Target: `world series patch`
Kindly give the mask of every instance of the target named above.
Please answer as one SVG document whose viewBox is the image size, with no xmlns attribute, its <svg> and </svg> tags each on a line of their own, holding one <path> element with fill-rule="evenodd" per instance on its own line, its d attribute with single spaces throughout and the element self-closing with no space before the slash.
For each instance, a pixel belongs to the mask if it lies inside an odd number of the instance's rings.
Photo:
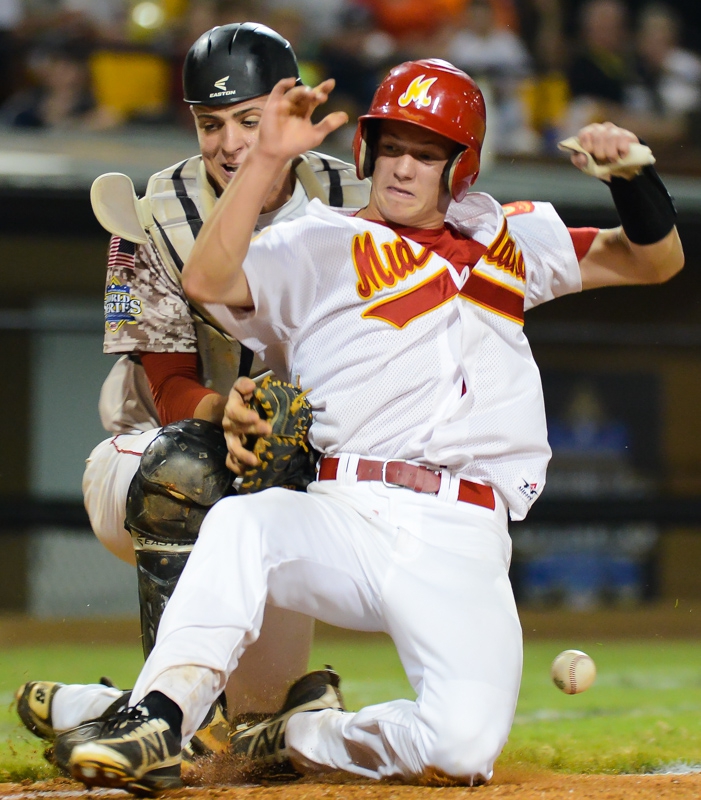
<svg viewBox="0 0 701 800">
<path fill-rule="evenodd" d="M 104 300 L 105 330 L 115 334 L 124 324 L 136 324 L 136 317 L 142 313 L 142 299 L 131 295 L 131 286 L 120 284 L 116 278 L 112 278 L 107 287 Z"/>
</svg>

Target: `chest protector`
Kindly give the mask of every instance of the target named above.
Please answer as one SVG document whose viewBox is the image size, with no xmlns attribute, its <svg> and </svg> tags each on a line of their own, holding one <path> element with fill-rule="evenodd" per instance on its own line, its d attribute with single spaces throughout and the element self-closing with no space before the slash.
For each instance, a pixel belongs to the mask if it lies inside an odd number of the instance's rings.
<svg viewBox="0 0 701 800">
<path fill-rule="evenodd" d="M 91 187 L 91 202 L 96 218 L 108 232 L 137 244 L 153 243 L 172 279 L 180 285 L 182 270 L 204 221 L 211 212 L 216 201 L 216 195 L 208 179 L 202 157 L 198 155 L 163 170 L 150 178 L 143 198 L 137 198 L 131 178 L 120 173 L 108 173 L 97 178 Z M 226 333 L 202 306 L 189 301 L 197 335 L 200 375 L 203 385 L 225 395 L 239 375 L 258 375 L 266 368 L 250 351 Z M 359 181 L 355 176 L 354 167 L 342 161 L 310 151 L 294 160 L 295 177 L 302 185 L 309 200 L 316 198 L 332 206 L 361 207 L 368 202 L 370 181 Z"/>
</svg>

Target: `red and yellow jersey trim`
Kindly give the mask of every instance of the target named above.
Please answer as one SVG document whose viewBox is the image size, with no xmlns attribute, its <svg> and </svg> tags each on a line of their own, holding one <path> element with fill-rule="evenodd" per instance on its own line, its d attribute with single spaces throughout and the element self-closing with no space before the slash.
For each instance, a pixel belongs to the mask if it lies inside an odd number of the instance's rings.
<svg viewBox="0 0 701 800">
<path fill-rule="evenodd" d="M 517 323 L 523 326 L 524 320 L 524 293 L 497 281 L 474 270 L 459 293 L 461 297 L 485 309 Z"/>
<path fill-rule="evenodd" d="M 433 276 L 402 292 L 374 303 L 362 312 L 362 318 L 383 320 L 396 329 L 402 329 L 412 321 L 438 308 L 458 296 L 520 325 L 524 324 L 524 293 L 519 286 L 526 281 L 526 270 L 523 256 L 510 232 L 505 218 L 499 231 L 461 289 L 457 287 L 448 269 L 442 269 Z M 352 258 L 357 278 L 356 291 L 361 298 L 368 300 L 384 288 L 390 288 L 428 264 L 432 252 L 423 247 L 416 253 L 402 237 L 378 247 L 370 231 L 354 237 L 352 245 Z M 510 210 L 512 214 L 527 213 L 533 208 L 532 204 L 521 201 Z M 480 262 L 487 269 L 498 270 L 512 286 L 479 270 Z"/>
<path fill-rule="evenodd" d="M 505 217 L 514 216 L 527 213 L 532 213 L 535 209 L 535 204 L 531 201 L 513 201 L 513 202 L 502 205 L 503 212 Z"/>
<path fill-rule="evenodd" d="M 373 304 L 362 313 L 362 317 L 383 320 L 398 329 L 402 329 L 410 322 L 438 308 L 458 296 L 470 301 L 484 309 L 497 314 L 520 325 L 524 324 L 524 294 L 489 277 L 473 271 L 462 289 L 458 290 L 448 270 L 444 269 L 416 286 L 390 298 Z"/>
<path fill-rule="evenodd" d="M 405 327 L 409 322 L 434 310 L 452 299 L 458 294 L 458 289 L 446 268 L 416 286 L 390 298 L 374 304 L 362 313 L 362 318 L 373 318 L 383 320 L 398 329 Z"/>
</svg>

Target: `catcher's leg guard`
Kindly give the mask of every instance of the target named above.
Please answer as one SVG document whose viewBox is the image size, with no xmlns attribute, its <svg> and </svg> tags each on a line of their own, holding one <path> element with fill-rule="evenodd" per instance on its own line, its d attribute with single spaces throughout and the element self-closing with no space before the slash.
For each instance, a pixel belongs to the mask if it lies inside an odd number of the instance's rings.
<svg viewBox="0 0 701 800">
<path fill-rule="evenodd" d="M 222 428 L 204 420 L 185 420 L 164 427 L 145 450 L 130 486 L 127 501 L 125 526 L 132 534 L 136 557 L 144 655 L 148 656 L 154 644 L 157 630 L 164 609 L 173 591 L 197 537 L 201 523 L 210 507 L 219 499 L 234 492 L 232 484 L 234 476 L 225 465 L 227 450 Z"/>
<path fill-rule="evenodd" d="M 177 546 L 147 542 L 141 537 L 134 537 L 134 546 L 136 555 L 142 643 L 144 657 L 148 657 L 154 645 L 159 623 L 167 603 L 170 598 L 190 554 L 193 543 Z"/>
</svg>

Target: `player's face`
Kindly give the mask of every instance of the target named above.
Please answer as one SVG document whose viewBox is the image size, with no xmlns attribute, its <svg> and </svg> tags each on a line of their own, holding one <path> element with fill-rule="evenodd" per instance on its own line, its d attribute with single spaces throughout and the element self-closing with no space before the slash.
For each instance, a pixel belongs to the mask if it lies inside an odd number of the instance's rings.
<svg viewBox="0 0 701 800">
<path fill-rule="evenodd" d="M 222 106 L 190 106 L 195 119 L 198 139 L 206 170 L 218 193 L 223 191 L 247 156 L 252 145 L 257 139 L 260 120 L 268 95 L 266 95 L 232 105 Z"/>
<path fill-rule="evenodd" d="M 384 219 L 397 224 L 422 228 L 436 228 L 442 226 L 450 198 L 442 180 L 443 169 L 456 148 L 456 144 L 448 138 L 410 123 L 395 121 L 383 121 L 380 126 L 376 149 L 371 200 L 364 216 L 371 218 L 372 213 L 378 214 Z"/>
</svg>

